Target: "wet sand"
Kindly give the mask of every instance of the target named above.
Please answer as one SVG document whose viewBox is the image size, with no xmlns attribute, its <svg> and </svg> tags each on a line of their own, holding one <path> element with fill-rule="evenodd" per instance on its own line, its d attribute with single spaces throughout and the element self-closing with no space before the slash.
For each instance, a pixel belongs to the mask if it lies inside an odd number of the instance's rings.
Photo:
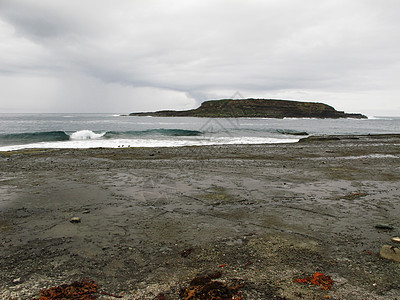
<svg viewBox="0 0 400 300">
<path fill-rule="evenodd" d="M 245 283 L 241 290 L 245 299 L 323 299 L 326 295 L 333 299 L 400 299 L 400 264 L 381 258 L 378 253 L 382 245 L 391 243 L 391 237 L 400 235 L 400 135 L 310 138 L 295 144 L 210 146 L 171 148 L 132 148 L 71 150 L 39 149 L 0 153 L 0 299 L 32 299 L 42 289 L 86 278 L 94 279 L 105 292 L 121 295 L 126 299 L 156 299 L 161 292 L 168 299 L 179 299 L 179 289 L 187 287 L 191 279 L 198 275 L 222 271 L 222 280 L 241 279 Z M 334 284 L 330 291 L 293 281 L 311 275 L 316 272 L 321 272 L 332 277 Z M 374 227 L 381 223 L 393 225 L 394 230 L 381 230 Z M 80 217 L 80 223 L 70 223 L 71 217 Z"/>
</svg>

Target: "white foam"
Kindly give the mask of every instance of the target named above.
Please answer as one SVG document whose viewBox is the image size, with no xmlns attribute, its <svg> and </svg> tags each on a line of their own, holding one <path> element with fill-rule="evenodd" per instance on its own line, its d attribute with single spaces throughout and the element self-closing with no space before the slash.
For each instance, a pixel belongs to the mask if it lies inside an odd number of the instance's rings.
<svg viewBox="0 0 400 300">
<path fill-rule="evenodd" d="M 34 148 L 53 148 L 57 149 L 76 148 L 84 149 L 89 148 L 100 148 L 139 147 L 172 147 L 193 146 L 216 145 L 247 144 L 261 144 L 284 143 L 293 143 L 298 142 L 299 139 L 285 139 L 271 138 L 249 137 L 215 137 L 207 138 L 190 137 L 183 139 L 104 139 L 72 139 L 68 141 L 34 143 L 25 145 L 17 145 L 0 147 L 0 151 L 11 151 Z"/>
<path fill-rule="evenodd" d="M 384 116 L 368 116 L 368 119 L 373 120 L 391 120 L 396 119 L 396 117 Z"/>
<path fill-rule="evenodd" d="M 96 139 L 100 138 L 105 135 L 106 132 L 100 133 L 98 134 L 92 131 L 88 130 L 80 130 L 82 131 L 78 131 L 71 134 L 70 137 L 71 140 L 83 140 Z"/>
</svg>

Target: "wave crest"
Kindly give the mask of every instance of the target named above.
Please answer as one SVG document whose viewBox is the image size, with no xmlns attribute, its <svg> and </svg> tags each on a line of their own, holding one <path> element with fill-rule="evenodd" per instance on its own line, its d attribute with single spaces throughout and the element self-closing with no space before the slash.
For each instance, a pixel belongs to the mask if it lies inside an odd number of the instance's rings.
<svg viewBox="0 0 400 300">
<path fill-rule="evenodd" d="M 0 145 L 6 145 L 27 144 L 37 142 L 65 141 L 69 140 L 69 136 L 63 131 L 49 131 L 45 132 L 28 132 L 20 133 L 0 134 Z"/>
<path fill-rule="evenodd" d="M 96 133 L 90 130 L 82 130 L 75 132 L 70 135 L 70 139 L 73 140 L 85 140 L 94 139 L 98 139 L 102 137 L 106 134 L 106 132 L 100 133 Z"/>
</svg>

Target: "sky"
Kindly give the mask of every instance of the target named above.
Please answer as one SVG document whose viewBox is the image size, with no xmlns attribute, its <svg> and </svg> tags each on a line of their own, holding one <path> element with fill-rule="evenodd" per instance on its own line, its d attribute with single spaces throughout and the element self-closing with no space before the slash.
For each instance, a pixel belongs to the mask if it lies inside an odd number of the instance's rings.
<svg viewBox="0 0 400 300">
<path fill-rule="evenodd" d="M 301 101 L 322 102 L 347 112 L 359 112 L 369 115 L 400 116 L 400 0 L 240 0 L 187 0 L 183 1 L 127 0 L 100 1 L 96 0 L 0 0 L 0 113 L 27 112 L 123 113 L 169 109 L 192 109 L 206 100 L 236 97 L 297 100 Z"/>
</svg>

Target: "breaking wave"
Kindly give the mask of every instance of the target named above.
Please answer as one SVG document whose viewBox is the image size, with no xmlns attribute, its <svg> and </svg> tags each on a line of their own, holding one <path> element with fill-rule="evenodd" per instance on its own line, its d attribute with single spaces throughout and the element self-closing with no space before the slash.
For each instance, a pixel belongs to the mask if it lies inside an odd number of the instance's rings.
<svg viewBox="0 0 400 300">
<path fill-rule="evenodd" d="M 194 130 L 172 129 L 148 129 L 150 130 L 136 131 L 100 131 L 82 130 L 71 132 L 73 131 L 59 131 L 37 132 L 18 133 L 8 134 L 0 134 L 0 145 L 6 146 L 7 145 L 14 145 L 47 142 L 54 142 L 74 140 L 88 140 L 111 139 L 124 139 L 145 136 L 198 136 L 202 135 L 202 132 Z"/>
<path fill-rule="evenodd" d="M 72 133 L 69 137 L 69 139 L 74 140 L 83 140 L 94 139 L 98 139 L 102 137 L 106 134 L 106 132 L 100 133 L 96 133 L 92 131 L 88 130 L 83 130 Z"/>
</svg>

